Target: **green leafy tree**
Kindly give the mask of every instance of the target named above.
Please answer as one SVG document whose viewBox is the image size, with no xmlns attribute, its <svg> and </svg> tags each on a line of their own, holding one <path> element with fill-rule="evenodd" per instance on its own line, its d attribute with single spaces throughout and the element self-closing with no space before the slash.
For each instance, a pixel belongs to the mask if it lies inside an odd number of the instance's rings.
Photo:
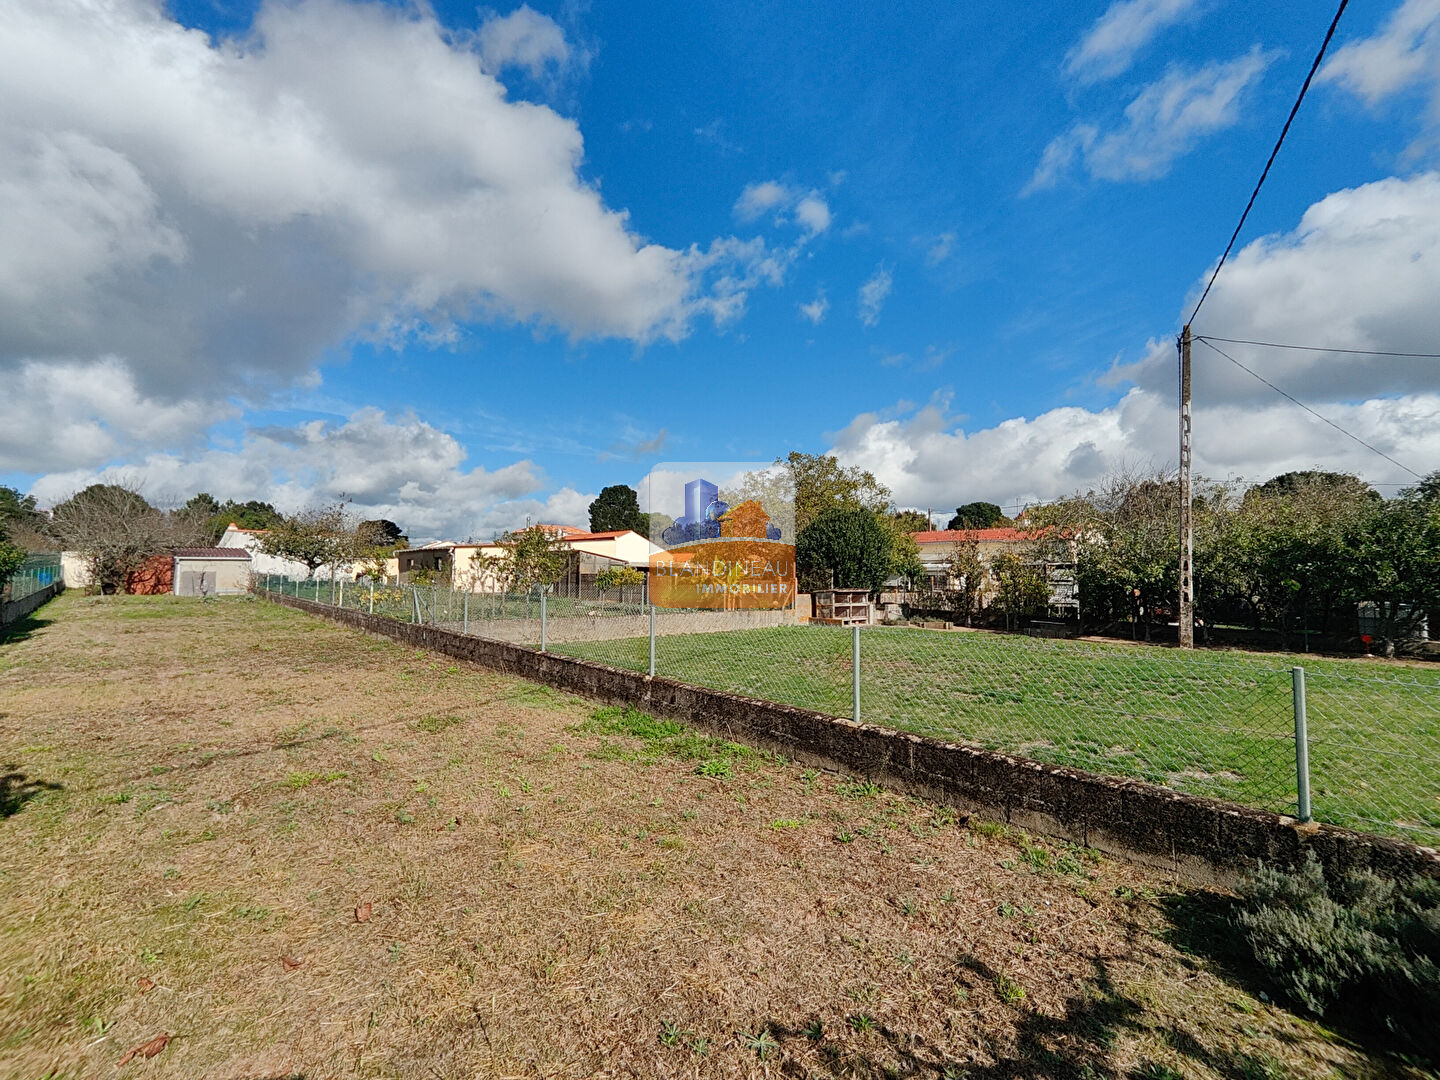
<svg viewBox="0 0 1440 1080">
<path fill-rule="evenodd" d="M 373 519 L 360 521 L 356 528 L 357 537 L 361 543 L 375 549 L 392 551 L 408 542 L 407 537 L 396 523 L 387 519 Z"/>
<path fill-rule="evenodd" d="M 926 515 L 916 510 L 902 510 L 893 512 L 890 516 L 896 527 L 907 533 L 929 531 L 933 528 Z"/>
<path fill-rule="evenodd" d="M 990 568 L 996 582 L 995 605 L 1005 614 L 1007 629 L 1017 629 L 1021 620 L 1045 609 L 1050 595 L 1049 586 L 1039 568 L 1012 552 L 1002 552 L 993 560 Z"/>
<path fill-rule="evenodd" d="M 568 564 L 570 552 L 560 539 L 552 538 L 540 525 L 531 525 L 524 529 L 504 534 L 499 541 L 505 551 L 497 568 L 497 575 L 507 590 L 525 590 L 537 585 L 551 584 L 558 580 Z"/>
<path fill-rule="evenodd" d="M 799 534 L 796 547 L 797 565 L 803 573 L 830 572 L 836 588 L 861 588 L 877 591 L 891 572 L 892 562 L 891 534 L 871 509 L 836 506 L 822 512 Z"/>
<path fill-rule="evenodd" d="M 211 542 L 218 540 L 223 534 L 228 525 L 235 524 L 241 528 L 257 530 L 268 529 L 282 520 L 283 516 L 269 503 L 252 500 L 242 503 L 229 500 L 221 503 L 208 492 L 201 492 L 189 499 L 182 508 L 182 512 L 191 517 L 207 534 Z"/>
<path fill-rule="evenodd" d="M 590 529 L 595 532 L 633 530 L 643 535 L 649 535 L 650 527 L 649 516 L 640 512 L 636 490 L 626 485 L 611 485 L 602 489 L 589 506 Z"/>
<path fill-rule="evenodd" d="M 973 540 L 957 540 L 952 545 L 946 559 L 947 574 L 950 579 L 950 591 L 956 612 L 969 625 L 983 603 L 984 589 L 989 577 L 989 573 L 979 555 L 978 543 Z"/>
<path fill-rule="evenodd" d="M 1347 520 L 1345 531 L 1339 539 L 1339 558 L 1350 574 L 1344 592 L 1351 604 L 1369 603 L 1375 606 L 1378 633 L 1384 653 L 1392 654 L 1394 642 L 1414 639 L 1428 612 L 1440 613 L 1440 515 L 1417 498 L 1403 498 L 1375 503 Z"/>
<path fill-rule="evenodd" d="M 885 514 L 879 519 L 889 535 L 890 551 L 889 577 L 898 576 L 904 581 L 907 589 L 914 590 L 926 576 L 926 568 L 920 557 L 919 549 L 910 529 L 895 514 Z"/>
<path fill-rule="evenodd" d="M 596 586 L 602 593 L 614 590 L 642 586 L 645 581 L 645 574 L 634 568 L 625 566 L 607 568 L 596 576 Z"/>
<path fill-rule="evenodd" d="M 786 457 L 777 459 L 776 464 L 789 472 L 793 492 L 797 535 L 801 534 L 821 515 L 830 509 L 864 510 L 873 515 L 886 512 L 891 492 L 869 472 L 856 467 L 844 467 L 831 455 L 812 455 L 793 452 Z"/>
<path fill-rule="evenodd" d="M 47 517 L 39 512 L 34 495 L 22 495 L 17 489 L 0 485 L 0 540 L 24 552 L 51 551 L 55 545 L 46 535 Z"/>
<path fill-rule="evenodd" d="M 9 531 L 13 517 L 18 516 L 21 499 L 18 492 L 9 488 L 0 488 L 0 592 L 4 589 L 9 580 L 25 561 L 27 553 L 21 546 L 11 541 Z M 29 503 L 33 510 L 33 498 Z"/>
<path fill-rule="evenodd" d="M 948 530 L 966 530 L 990 528 L 1009 523 L 1009 519 L 1004 516 L 999 505 L 987 502 L 971 502 L 958 507 L 947 525 Z"/>
<path fill-rule="evenodd" d="M 259 549 L 264 553 L 305 565 L 308 577 L 313 577 L 320 567 L 336 565 L 363 556 L 362 546 L 358 541 L 355 527 L 340 504 L 307 508 L 295 514 L 283 517 L 259 537 Z"/>
<path fill-rule="evenodd" d="M 1354 475 L 1316 470 L 1301 470 L 1280 474 L 1255 487 L 1248 495 L 1262 498 L 1311 493 L 1319 489 L 1338 499 L 1352 500 L 1361 498 L 1377 502 L 1381 497 L 1374 489 Z"/>
</svg>

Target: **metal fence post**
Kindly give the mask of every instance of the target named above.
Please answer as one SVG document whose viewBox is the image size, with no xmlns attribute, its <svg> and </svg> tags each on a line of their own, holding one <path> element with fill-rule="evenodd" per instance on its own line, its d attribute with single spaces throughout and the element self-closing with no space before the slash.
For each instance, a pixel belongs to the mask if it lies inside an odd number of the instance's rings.
<svg viewBox="0 0 1440 1080">
<path fill-rule="evenodd" d="M 468 613 L 470 594 L 467 590 L 462 602 L 462 634 L 468 635 Z"/>
<path fill-rule="evenodd" d="M 860 626 L 857 624 L 852 627 L 852 717 L 857 723 L 861 720 L 860 683 Z"/>
<path fill-rule="evenodd" d="M 1310 822 L 1311 810 L 1305 671 L 1300 665 L 1292 668 L 1292 683 L 1294 714 L 1298 817 L 1301 822 Z"/>
<path fill-rule="evenodd" d="M 411 586 L 412 599 L 412 624 L 420 622 L 418 596 L 418 586 Z"/>
<path fill-rule="evenodd" d="M 373 578 L 369 581 L 369 614 L 374 614 L 374 596 L 375 584 Z"/>
<path fill-rule="evenodd" d="M 344 588 L 344 579 L 341 579 L 339 585 L 339 597 L 338 606 L 343 608 L 344 604 L 343 594 Z"/>
<path fill-rule="evenodd" d="M 540 650 L 542 653 L 546 651 L 547 643 L 547 604 L 546 595 L 542 587 L 540 595 Z"/>
<path fill-rule="evenodd" d="M 648 673 L 651 678 L 655 675 L 656 665 L 656 620 L 655 607 L 652 602 L 649 607 L 649 658 Z"/>
</svg>

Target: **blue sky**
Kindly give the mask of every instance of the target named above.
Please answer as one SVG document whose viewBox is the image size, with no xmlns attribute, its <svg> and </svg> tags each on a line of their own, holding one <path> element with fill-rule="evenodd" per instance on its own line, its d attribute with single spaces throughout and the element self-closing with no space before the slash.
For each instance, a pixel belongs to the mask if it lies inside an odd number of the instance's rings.
<svg viewBox="0 0 1440 1080">
<path fill-rule="evenodd" d="M 21 0 L 0 37 L 0 89 L 14 105 L 0 130 L 0 211 L 26 224 L 0 253 L 0 373 L 15 391 L 0 407 L 0 478 L 52 501 L 96 477 L 135 481 L 158 499 L 196 491 L 296 505 L 341 497 L 394 518 L 416 535 L 484 535 L 531 517 L 582 522 L 584 504 L 605 483 L 636 481 L 655 460 L 767 460 L 794 448 L 874 468 L 902 505 L 946 507 L 981 497 L 1013 506 L 1092 485 L 1108 472 L 1174 461 L 1173 339 L 1189 298 L 1228 238 L 1329 20 L 1314 4 L 1163 0 L 1041 6 L 546 4 L 496 10 L 449 2 L 422 8 L 314 0 L 264 6 L 227 0 L 107 0 L 100 19 L 66 2 Z M 1197 332 L 1332 346 L 1440 352 L 1440 209 L 1436 209 L 1440 2 L 1354 3 Z M 1399 486 L 1410 475 L 1310 419 L 1206 349 L 1196 351 L 1197 463 L 1207 476 L 1256 478 L 1318 464 Z M 1433 364 L 1252 350 L 1239 357 L 1419 473 L 1440 467 L 1440 386 Z"/>
</svg>

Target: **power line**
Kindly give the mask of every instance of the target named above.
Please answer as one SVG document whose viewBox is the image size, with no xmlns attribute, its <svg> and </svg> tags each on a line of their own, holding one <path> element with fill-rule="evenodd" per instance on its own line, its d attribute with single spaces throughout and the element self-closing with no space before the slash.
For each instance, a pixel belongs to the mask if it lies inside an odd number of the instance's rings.
<svg viewBox="0 0 1440 1080">
<path fill-rule="evenodd" d="M 1348 4 L 1348 0 L 1340 0 L 1339 6 L 1276 143 L 1225 250 L 1187 323 L 1192 323 L 1204 302 L 1234 245 L 1264 183 L 1330 43 L 1343 13 Z"/>
<path fill-rule="evenodd" d="M 1196 340 L 1242 344 L 1272 348 L 1313 352 L 1390 357 L 1440 359 L 1440 353 L 1420 353 L 1377 350 L 1367 350 L 1287 344 L 1241 339 L 1232 339 L 1207 335 L 1197 335 Z"/>
<path fill-rule="evenodd" d="M 1225 352 L 1205 338 L 1198 338 L 1208 347 L 1222 356 L 1254 378 L 1313 416 L 1360 445 L 1370 450 L 1418 479 L 1424 479 L 1420 474 L 1317 412 Z"/>
</svg>

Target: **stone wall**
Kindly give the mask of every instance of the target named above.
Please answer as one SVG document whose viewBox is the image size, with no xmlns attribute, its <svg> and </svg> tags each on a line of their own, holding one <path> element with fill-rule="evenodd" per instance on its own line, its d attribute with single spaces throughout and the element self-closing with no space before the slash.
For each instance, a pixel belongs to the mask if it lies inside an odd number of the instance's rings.
<svg viewBox="0 0 1440 1080">
<path fill-rule="evenodd" d="M 1230 884 L 1260 863 L 1294 867 L 1313 851 L 1331 873 L 1361 867 L 1392 875 L 1419 873 L 1440 878 L 1440 855 L 1435 850 L 1319 824 L 1301 825 L 1292 818 L 1173 791 L 1140 781 L 1108 777 L 855 722 L 804 709 L 744 697 L 501 642 L 273 595 L 274 601 L 418 647 L 553 686 L 603 702 L 628 705 L 685 722 L 728 739 L 772 749 L 805 764 L 852 773 L 996 821 L 1150 865 L 1190 882 Z"/>
</svg>

